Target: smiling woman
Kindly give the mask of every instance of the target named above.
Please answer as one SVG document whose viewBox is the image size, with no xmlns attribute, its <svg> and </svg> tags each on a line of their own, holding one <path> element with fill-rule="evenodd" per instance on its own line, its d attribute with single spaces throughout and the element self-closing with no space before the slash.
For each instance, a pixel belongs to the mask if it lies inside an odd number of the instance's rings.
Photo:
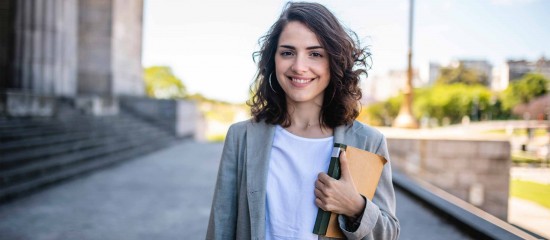
<svg viewBox="0 0 550 240">
<path fill-rule="evenodd" d="M 380 155 L 389 161 L 385 138 L 380 132 L 356 121 L 361 93 L 359 86 L 359 76 L 366 73 L 366 59 L 370 54 L 360 46 L 353 32 L 346 31 L 330 11 L 320 4 L 295 2 L 287 4 L 282 14 L 261 41 L 261 50 L 255 54 L 259 58 L 258 71 L 253 88 L 254 95 L 249 103 L 254 119 L 234 124 L 229 128 L 221 159 L 206 239 L 326 239 L 313 233 L 318 208 L 338 214 L 339 227 L 347 239 L 398 239 L 399 224 L 395 214 L 395 196 L 391 178 L 391 168 L 389 162 L 385 165 L 374 197 L 369 199 L 359 194 L 353 181 L 346 177 L 350 175 L 345 152 L 340 157 L 342 179 L 333 179 L 326 174 L 334 144 L 339 143 L 363 149 Z"/>
<path fill-rule="evenodd" d="M 319 73 L 328 77 L 327 84 L 323 86 L 323 78 L 308 87 L 308 91 L 322 85 L 322 94 L 316 99 L 318 107 L 323 106 L 320 111 L 318 122 L 325 127 L 332 128 L 344 124 L 351 124 L 358 115 L 358 101 L 362 95 L 359 85 L 359 76 L 366 73 L 367 65 L 366 61 L 370 54 L 365 48 L 361 48 L 354 32 L 344 29 L 336 17 L 324 6 L 317 4 L 322 7 L 308 7 L 307 10 L 285 11 L 262 39 L 261 51 L 254 53 L 259 59 L 258 66 L 259 70 L 254 86 L 258 89 L 252 89 L 255 93 L 250 104 L 252 108 L 252 113 L 256 121 L 262 119 L 271 124 L 280 124 L 286 127 L 290 126 L 290 114 L 297 105 L 287 103 L 288 95 L 293 95 L 296 91 L 292 93 L 284 91 L 286 95 L 277 93 L 282 93 L 285 86 L 303 86 L 308 77 L 315 77 L 316 72 L 323 71 Z M 295 81 L 280 81 L 294 77 Z M 301 4 L 294 4 L 297 8 Z"/>
<path fill-rule="evenodd" d="M 323 100 L 323 93 L 330 80 L 330 74 L 328 57 L 324 49 L 320 44 L 315 33 L 310 30 L 303 24 L 299 22 L 289 22 L 281 34 L 275 56 L 275 60 L 277 81 L 283 90 L 286 96 L 286 102 L 290 105 L 294 107 L 299 103 L 305 103 L 309 101 L 318 106 L 322 106 Z"/>
</svg>

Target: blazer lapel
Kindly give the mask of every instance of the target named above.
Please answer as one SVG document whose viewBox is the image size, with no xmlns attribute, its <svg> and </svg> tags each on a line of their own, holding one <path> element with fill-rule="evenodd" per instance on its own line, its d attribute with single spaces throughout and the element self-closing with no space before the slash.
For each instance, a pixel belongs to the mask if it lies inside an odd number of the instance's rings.
<svg viewBox="0 0 550 240">
<path fill-rule="evenodd" d="M 253 122 L 247 126 L 247 133 L 246 144 L 247 148 L 246 153 L 246 171 L 248 204 L 250 212 L 251 233 L 252 239 L 263 238 L 265 231 L 265 212 L 266 190 L 266 185 L 269 163 L 269 159 L 271 151 L 275 127 L 274 125 L 268 124 L 263 122 L 255 123 Z"/>
</svg>

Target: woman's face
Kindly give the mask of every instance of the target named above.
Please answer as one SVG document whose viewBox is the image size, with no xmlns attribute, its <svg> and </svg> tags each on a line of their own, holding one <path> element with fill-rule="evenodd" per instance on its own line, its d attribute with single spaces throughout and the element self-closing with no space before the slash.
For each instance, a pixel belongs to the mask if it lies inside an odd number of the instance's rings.
<svg viewBox="0 0 550 240">
<path fill-rule="evenodd" d="M 320 106 L 323 104 L 323 94 L 330 80 L 329 58 L 325 50 L 318 41 L 316 34 L 300 22 L 292 21 L 285 26 L 279 38 L 275 59 L 276 76 L 278 82 L 286 94 L 286 99 L 288 103 L 300 103 L 313 102 Z"/>
</svg>

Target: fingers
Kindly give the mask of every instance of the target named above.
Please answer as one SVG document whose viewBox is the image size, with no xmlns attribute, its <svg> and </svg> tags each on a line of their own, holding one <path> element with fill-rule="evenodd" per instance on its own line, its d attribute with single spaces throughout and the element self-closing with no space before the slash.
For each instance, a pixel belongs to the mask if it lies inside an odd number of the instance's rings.
<svg viewBox="0 0 550 240">
<path fill-rule="evenodd" d="M 342 151 L 340 154 L 340 160 L 341 178 L 339 178 L 343 180 L 347 180 L 351 179 L 351 175 L 349 170 L 348 159 L 347 161 L 346 151 Z"/>
<path fill-rule="evenodd" d="M 318 179 L 319 180 L 315 181 L 315 188 L 318 189 L 323 189 L 325 185 Z"/>
<path fill-rule="evenodd" d="M 316 197 L 319 198 L 326 199 L 328 195 L 326 194 L 328 193 L 324 192 L 328 190 L 326 185 L 321 182 L 322 181 L 317 180 L 315 183 L 315 187 L 314 192 Z"/>
<path fill-rule="evenodd" d="M 325 185 L 330 185 L 330 182 L 334 179 L 325 173 L 322 172 L 318 174 L 318 180 Z"/>
<path fill-rule="evenodd" d="M 327 207 L 327 206 L 320 198 L 316 198 L 315 200 L 315 204 L 320 208 L 325 211 L 330 211 Z"/>
<path fill-rule="evenodd" d="M 315 183 L 315 186 L 314 193 L 316 197 L 315 200 L 315 204 L 322 209 L 326 211 L 327 211 L 324 200 L 327 198 L 325 194 L 320 190 L 324 188 L 324 186 L 318 179 Z"/>
<path fill-rule="evenodd" d="M 316 188 L 314 191 L 315 191 L 315 196 L 316 196 L 315 200 L 315 204 L 319 207 L 325 211 L 332 211 L 328 203 L 329 202 L 329 198 L 320 190 Z"/>
<path fill-rule="evenodd" d="M 315 204 L 322 209 L 326 211 L 329 211 L 327 207 L 327 203 L 328 197 L 323 191 L 327 190 L 327 186 L 325 185 L 321 179 L 325 181 L 329 181 L 330 179 L 325 178 L 329 176 L 323 173 L 320 173 L 318 178 L 315 182 L 315 186 L 314 193 L 316 197 L 315 200 Z"/>
<path fill-rule="evenodd" d="M 341 178 L 338 180 L 331 177 L 325 173 L 319 173 L 317 181 L 315 181 L 315 187 L 314 192 L 316 197 L 315 200 L 315 204 L 320 208 L 326 211 L 330 211 L 339 214 L 343 214 L 350 217 L 356 213 L 359 205 L 357 199 L 358 196 L 363 201 L 362 197 L 358 193 L 354 185 L 349 168 L 348 160 L 345 151 L 340 154 L 340 164 Z"/>
<path fill-rule="evenodd" d="M 316 188 L 314 191 L 315 196 L 320 199 L 321 199 L 321 200 L 326 198 L 327 197 L 325 193 L 324 193 L 319 189 Z"/>
</svg>

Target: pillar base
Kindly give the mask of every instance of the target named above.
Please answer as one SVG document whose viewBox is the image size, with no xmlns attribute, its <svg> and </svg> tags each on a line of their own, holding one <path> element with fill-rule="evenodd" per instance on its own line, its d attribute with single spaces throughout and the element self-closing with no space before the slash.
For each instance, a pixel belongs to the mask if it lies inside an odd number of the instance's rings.
<svg viewBox="0 0 550 240">
<path fill-rule="evenodd" d="M 415 129 L 419 128 L 419 126 L 415 118 L 410 114 L 402 114 L 400 113 L 394 121 L 392 127 L 403 128 L 408 128 Z"/>
</svg>

